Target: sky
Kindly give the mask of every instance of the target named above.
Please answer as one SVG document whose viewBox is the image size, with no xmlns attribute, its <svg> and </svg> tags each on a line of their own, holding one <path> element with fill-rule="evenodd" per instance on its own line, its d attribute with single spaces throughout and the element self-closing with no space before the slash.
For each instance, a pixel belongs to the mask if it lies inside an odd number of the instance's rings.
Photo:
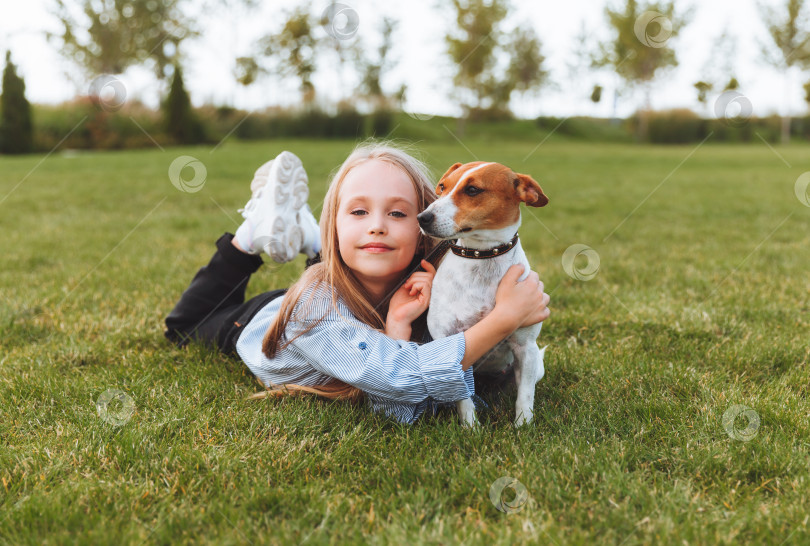
<svg viewBox="0 0 810 546">
<path fill-rule="evenodd" d="M 657 109 L 685 107 L 713 117 L 718 93 L 710 94 L 707 105 L 698 104 L 693 84 L 702 78 L 708 63 L 732 65 L 742 86 L 739 91 L 747 97 L 756 116 L 778 113 L 806 113 L 802 84 L 810 79 L 810 73 L 787 73 L 768 64 L 760 50 L 772 46 L 755 0 L 675 0 L 676 12 L 692 11 L 691 22 L 677 38 L 671 38 L 680 65 L 657 76 L 651 91 L 652 106 Z M 615 102 L 615 113 L 622 117 L 632 114 L 644 100 L 641 90 L 628 90 L 614 73 L 587 71 L 574 77 L 568 67 L 576 61 L 577 37 L 585 25 L 590 47 L 610 37 L 603 10 L 607 2 L 616 7 L 620 0 L 511 0 L 513 11 L 503 25 L 508 31 L 519 23 L 530 24 L 540 38 L 551 81 L 534 96 L 517 98 L 511 106 L 519 117 L 587 115 L 608 117 L 614 114 L 614 90 L 622 92 Z M 296 82 L 267 76 L 246 89 L 236 84 L 233 75 L 234 58 L 253 54 L 258 38 L 281 29 L 284 12 L 302 3 L 294 0 L 269 0 L 254 8 L 230 7 L 199 14 L 198 23 L 203 29 L 201 37 L 183 43 L 185 84 L 195 105 L 206 103 L 223 104 L 251 110 L 296 103 L 299 99 Z M 357 34 L 370 52 L 377 48 L 381 18 L 388 15 L 399 22 L 393 54 L 397 62 L 383 79 L 383 87 L 391 93 L 403 83 L 408 87 L 406 111 L 438 115 L 457 115 L 461 112 L 450 96 L 453 67 L 447 56 L 444 37 L 454 22 L 448 0 L 342 0 L 358 16 Z M 58 103 L 88 92 L 92 80 L 58 52 L 58 45 L 47 40 L 44 33 L 60 29 L 50 8 L 52 0 L 0 0 L 0 52 L 9 49 L 20 74 L 25 78 L 28 100 L 37 103 Z M 325 59 L 314 81 L 319 93 L 331 100 L 351 94 L 356 85 L 349 71 L 340 72 Z M 147 70 L 135 67 L 121 76 L 128 98 L 137 98 L 154 107 L 164 91 Z M 736 49 L 716 48 L 717 39 L 724 31 L 736 39 Z M 595 105 L 589 99 L 594 84 L 603 85 L 603 100 Z M 312 0 L 312 13 L 320 14 L 331 3 L 327 0 Z M 764 5 L 783 6 L 786 0 L 758 0 Z M 735 115 L 736 101 L 725 114 Z"/>
</svg>

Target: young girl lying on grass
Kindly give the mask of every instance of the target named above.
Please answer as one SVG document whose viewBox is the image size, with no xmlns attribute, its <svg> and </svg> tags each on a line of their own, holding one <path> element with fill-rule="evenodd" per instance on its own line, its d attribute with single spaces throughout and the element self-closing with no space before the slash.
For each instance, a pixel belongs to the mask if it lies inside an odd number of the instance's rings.
<svg viewBox="0 0 810 546">
<path fill-rule="evenodd" d="M 423 164 L 403 151 L 385 144 L 360 145 L 345 161 L 329 185 L 319 226 L 307 204 L 307 177 L 298 157 L 286 151 L 259 168 L 251 185 L 253 194 L 243 210 L 244 221 L 234 235 L 226 233 L 216 241 L 217 250 L 207 266 L 201 268 L 166 320 L 166 336 L 181 347 L 192 339 L 213 344 L 226 353 L 237 353 L 273 396 L 310 392 L 331 398 L 366 399 L 372 408 L 405 423 L 412 423 L 428 408 L 469 398 L 475 393 L 471 365 L 519 327 L 539 323 L 549 316 L 548 298 L 536 272 L 517 283 L 523 266 L 513 266 L 498 286 L 495 309 L 470 329 L 449 337 L 420 344 L 414 341 L 425 341 L 423 315 L 429 303 L 434 267 L 423 259 L 434 242 L 420 232 L 416 216 L 437 197 Z M 264 293 L 244 302 L 245 290 L 250 276 L 263 264 L 259 252 L 265 252 L 275 261 L 283 264 L 302 252 L 310 256 L 302 277 L 291 288 Z M 419 317 L 423 332 L 414 332 L 412 325 Z"/>
</svg>

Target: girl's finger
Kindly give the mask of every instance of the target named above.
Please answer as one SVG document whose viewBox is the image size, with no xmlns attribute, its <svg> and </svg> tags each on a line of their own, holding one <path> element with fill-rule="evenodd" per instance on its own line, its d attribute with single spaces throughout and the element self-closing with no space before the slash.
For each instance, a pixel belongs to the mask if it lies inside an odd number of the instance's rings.
<svg viewBox="0 0 810 546">
<path fill-rule="evenodd" d="M 413 277 L 409 280 L 412 282 L 422 282 L 420 283 L 432 282 L 432 279 L 429 277 L 420 276 L 418 277 Z"/>
<path fill-rule="evenodd" d="M 425 271 L 431 275 L 435 275 L 436 271 L 435 267 L 429 262 L 427 260 L 423 259 L 421 261 L 421 265 L 425 270 Z"/>
</svg>

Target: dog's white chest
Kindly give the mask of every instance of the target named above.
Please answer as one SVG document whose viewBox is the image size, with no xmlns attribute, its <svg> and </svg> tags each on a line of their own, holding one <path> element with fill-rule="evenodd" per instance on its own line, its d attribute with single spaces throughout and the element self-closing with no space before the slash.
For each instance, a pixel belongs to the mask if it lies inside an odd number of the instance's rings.
<svg viewBox="0 0 810 546">
<path fill-rule="evenodd" d="M 445 337 L 465 330 L 476 323 L 494 308 L 497 282 L 493 285 L 492 266 L 485 261 L 481 260 L 465 268 L 459 268 L 455 263 L 446 263 L 438 270 L 433 282 L 431 303 L 428 318 L 428 326 L 434 338 Z M 449 255 L 445 260 L 460 260 L 465 259 Z"/>
<path fill-rule="evenodd" d="M 477 323 L 495 307 L 495 296 L 499 282 L 511 265 L 525 261 L 519 246 L 507 255 L 482 260 L 465 258 L 450 254 L 445 257 L 434 278 L 431 293 L 431 300 L 428 316 L 428 326 L 432 336 L 436 339 L 449 336 L 465 330 Z"/>
</svg>

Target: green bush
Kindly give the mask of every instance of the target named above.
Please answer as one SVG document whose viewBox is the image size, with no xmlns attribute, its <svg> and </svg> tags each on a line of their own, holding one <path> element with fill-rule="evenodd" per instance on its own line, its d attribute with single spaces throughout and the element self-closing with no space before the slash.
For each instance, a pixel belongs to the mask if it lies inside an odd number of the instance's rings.
<svg viewBox="0 0 810 546">
<path fill-rule="evenodd" d="M 394 126 L 394 112 L 390 110 L 385 109 L 373 113 L 367 117 L 368 126 L 365 132 L 367 136 L 373 136 L 379 138 L 385 137 L 387 135 L 391 132 Z"/>
<path fill-rule="evenodd" d="M 438 116 L 419 118 L 402 112 L 382 111 L 364 115 L 348 105 L 331 114 L 318 109 L 298 110 L 275 108 L 251 112 L 230 107 L 208 105 L 194 110 L 208 142 L 218 142 L 227 136 L 244 140 L 287 138 L 360 139 L 372 136 L 385 137 L 396 127 L 395 137 L 412 140 L 453 141 L 457 138 L 474 138 L 496 142 L 503 140 L 541 142 L 553 133 L 554 138 L 595 142 L 631 142 L 639 119 L 636 115 L 624 121 L 584 117 L 540 117 L 534 120 L 520 120 L 476 122 Z M 115 112 L 103 110 L 86 97 L 56 106 L 34 105 L 34 150 L 49 151 L 69 135 L 59 148 L 114 149 L 167 146 L 177 142 L 166 130 L 161 113 L 132 100 Z M 650 113 L 649 134 L 650 142 L 665 144 L 699 142 L 711 132 L 714 142 L 758 142 L 760 138 L 768 142 L 779 142 L 781 121 L 777 116 L 744 120 L 703 119 L 687 109 Z M 810 139 L 810 116 L 793 119 L 791 130 L 794 138 Z"/>
<path fill-rule="evenodd" d="M 657 143 L 676 144 L 693 142 L 702 140 L 707 134 L 707 122 L 689 109 L 674 109 L 665 111 L 649 113 L 648 137 L 651 142 Z"/>
<path fill-rule="evenodd" d="M 576 117 L 562 118 L 541 116 L 536 119 L 537 127 L 546 131 L 552 131 L 556 134 L 567 136 L 580 140 L 593 141 L 619 141 L 626 142 L 631 140 L 631 136 L 622 125 L 621 120 L 616 120 L 585 117 Z"/>
<path fill-rule="evenodd" d="M 58 105 L 34 105 L 36 122 L 34 136 L 34 148 L 38 151 L 50 151 L 58 146 L 62 149 L 114 149 L 155 147 L 156 143 L 162 146 L 168 145 L 172 141 L 162 130 L 160 114 L 136 101 L 125 104 L 121 109 L 115 112 L 107 112 L 89 97 L 83 97 Z"/>
<path fill-rule="evenodd" d="M 225 106 L 206 106 L 193 110 L 195 122 L 185 126 L 190 132 L 169 132 L 186 122 L 179 121 L 168 123 L 166 115 L 149 108 L 138 102 L 129 102 L 119 110 L 112 112 L 101 108 L 88 96 L 58 105 L 34 105 L 36 122 L 33 148 L 38 151 L 49 151 L 61 143 L 60 148 L 93 149 L 114 149 L 165 146 L 178 143 L 217 142 L 228 136 L 248 140 L 292 137 L 361 139 L 371 135 L 384 136 L 390 132 L 394 121 L 393 112 L 383 112 L 364 115 L 351 108 L 343 108 L 332 116 L 320 110 L 298 111 L 287 111 L 275 108 L 259 112 L 249 112 Z"/>
<path fill-rule="evenodd" d="M 764 118 L 732 119 L 706 119 L 687 109 L 674 109 L 670 110 L 648 112 L 648 141 L 657 144 L 681 144 L 701 141 L 711 133 L 711 140 L 717 142 L 749 142 L 758 141 L 760 137 L 768 142 L 779 142 L 781 121 L 777 115 Z M 639 112 L 627 120 L 626 126 L 630 134 L 636 134 L 639 122 Z"/>
<path fill-rule="evenodd" d="M 801 117 L 795 117 L 791 119 L 791 126 L 790 130 L 791 136 L 804 139 L 810 139 L 810 115 L 806 115 Z"/>
</svg>

